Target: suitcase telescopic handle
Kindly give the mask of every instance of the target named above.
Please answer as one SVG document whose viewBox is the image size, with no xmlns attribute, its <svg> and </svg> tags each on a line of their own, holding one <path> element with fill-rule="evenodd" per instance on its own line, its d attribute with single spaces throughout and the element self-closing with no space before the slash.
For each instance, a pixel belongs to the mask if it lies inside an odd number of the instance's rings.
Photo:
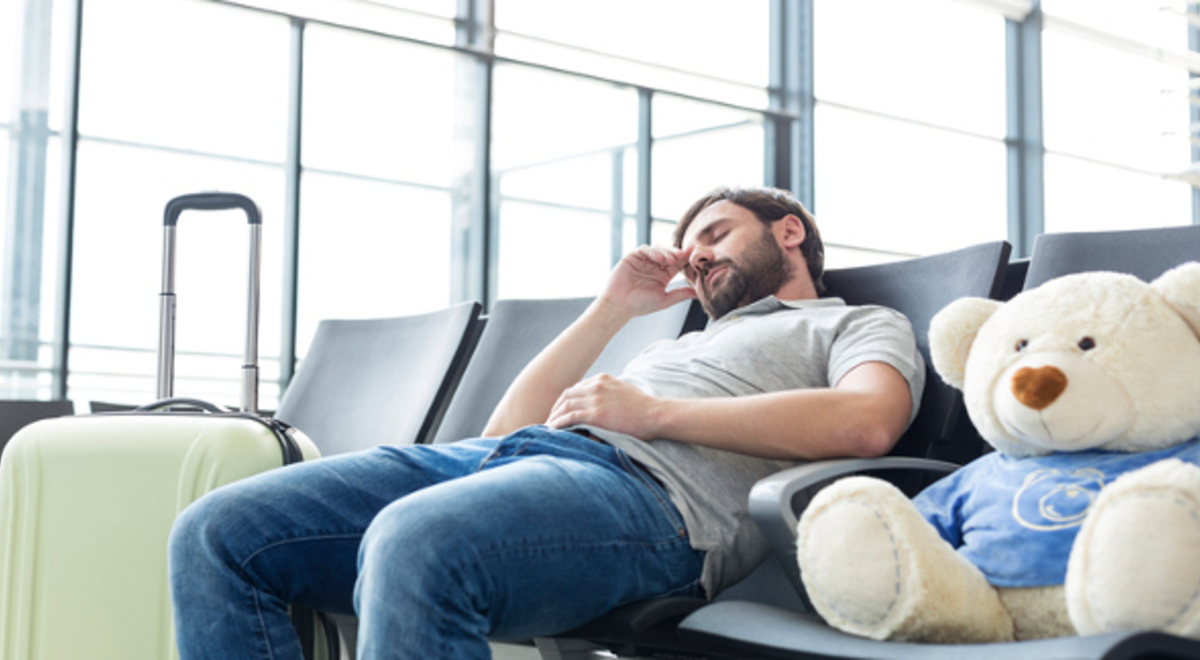
<svg viewBox="0 0 1200 660">
<path fill-rule="evenodd" d="M 168 399 L 173 397 L 176 301 L 174 287 L 176 227 L 180 215 L 187 210 L 219 210 L 242 209 L 246 214 L 250 231 L 249 254 L 249 278 L 247 301 L 247 331 L 241 387 L 241 410 L 256 414 L 258 402 L 258 350 L 261 244 L 261 214 L 256 204 L 248 197 L 236 193 L 204 192 L 179 196 L 169 201 L 164 212 L 163 280 L 160 298 L 160 324 L 157 381 L 157 399 Z"/>
<path fill-rule="evenodd" d="M 246 213 L 249 224 L 261 224 L 261 214 L 256 204 L 249 198 L 241 194 L 217 192 L 202 192 L 179 196 L 169 201 L 166 207 L 164 215 L 164 225 L 171 226 L 176 225 L 182 212 L 186 210 L 227 210 L 239 208 Z"/>
</svg>

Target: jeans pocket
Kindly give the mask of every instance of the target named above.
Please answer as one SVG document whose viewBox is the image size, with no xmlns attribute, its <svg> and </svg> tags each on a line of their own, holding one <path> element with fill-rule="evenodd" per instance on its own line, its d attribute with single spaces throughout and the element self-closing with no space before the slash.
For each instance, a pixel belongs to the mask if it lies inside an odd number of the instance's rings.
<svg viewBox="0 0 1200 660">
<path fill-rule="evenodd" d="M 664 487 L 649 471 L 634 460 L 623 449 L 613 448 L 623 469 L 641 484 L 656 500 L 660 508 L 680 537 L 687 537 L 687 530 L 681 514 L 671 499 Z"/>
</svg>

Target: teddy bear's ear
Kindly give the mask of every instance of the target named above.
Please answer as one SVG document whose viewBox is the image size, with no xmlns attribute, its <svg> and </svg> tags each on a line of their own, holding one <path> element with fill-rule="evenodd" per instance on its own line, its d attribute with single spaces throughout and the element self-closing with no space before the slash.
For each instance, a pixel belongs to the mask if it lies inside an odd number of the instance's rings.
<svg viewBox="0 0 1200 660">
<path fill-rule="evenodd" d="M 1196 334 L 1200 337 L 1200 263 L 1189 262 L 1168 271 L 1152 282 L 1151 287 L 1160 294 L 1175 311 L 1180 314 Z"/>
<path fill-rule="evenodd" d="M 978 331 L 992 314 L 1003 305 L 999 302 L 982 298 L 965 297 L 950 303 L 932 318 L 929 333 L 931 358 L 935 369 L 945 382 L 958 389 L 962 389 L 967 359 Z"/>
</svg>

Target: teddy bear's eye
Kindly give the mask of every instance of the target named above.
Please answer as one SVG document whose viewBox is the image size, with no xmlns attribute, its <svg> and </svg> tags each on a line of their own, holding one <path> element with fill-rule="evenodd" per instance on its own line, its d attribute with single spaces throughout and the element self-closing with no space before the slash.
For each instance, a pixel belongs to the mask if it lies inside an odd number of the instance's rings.
<svg viewBox="0 0 1200 660">
<path fill-rule="evenodd" d="M 1078 346 L 1081 350 L 1086 351 L 1092 350 L 1096 345 L 1094 339 L 1090 337 L 1084 337 L 1078 342 Z"/>
<path fill-rule="evenodd" d="M 1016 343 L 1015 348 L 1017 352 L 1023 351 L 1028 345 L 1028 340 L 1022 339 Z"/>
</svg>

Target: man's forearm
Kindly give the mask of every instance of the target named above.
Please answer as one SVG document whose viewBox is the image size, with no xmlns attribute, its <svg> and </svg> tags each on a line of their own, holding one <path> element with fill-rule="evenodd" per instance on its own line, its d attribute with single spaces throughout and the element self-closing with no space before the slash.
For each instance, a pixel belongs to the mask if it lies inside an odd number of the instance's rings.
<svg viewBox="0 0 1200 660">
<path fill-rule="evenodd" d="M 548 423 L 557 428 L 586 424 L 646 439 L 664 438 L 767 458 L 788 459 L 876 456 L 887 452 L 905 429 L 913 406 L 907 382 L 892 366 L 870 361 L 850 370 L 834 388 L 803 389 L 728 398 L 675 399 L 652 397 L 612 377 L 598 376 L 571 388 L 561 396 Z"/>
<path fill-rule="evenodd" d="M 699 445 L 766 458 L 790 460 L 802 459 L 811 460 L 836 457 L 870 457 L 885 454 L 898 438 L 904 427 L 888 423 L 874 411 L 876 403 L 866 396 L 825 389 L 804 391 L 807 413 L 797 409 L 793 401 L 781 393 L 722 399 L 673 400 L 665 402 L 659 436 Z"/>
<path fill-rule="evenodd" d="M 611 339 L 630 319 L 626 313 L 598 297 L 579 318 L 544 349 L 524 368 L 508 389 L 492 415 L 484 431 L 484 436 L 497 436 L 506 434 L 528 425 L 544 423 L 560 394 L 583 377 Z"/>
<path fill-rule="evenodd" d="M 701 445 L 770 458 L 793 459 L 817 459 L 837 457 L 866 457 L 882 455 L 891 448 L 907 426 L 913 408 L 907 382 L 894 368 L 882 363 L 868 362 L 853 369 L 833 388 L 786 391 L 738 398 L 672 401 L 662 407 L 659 416 L 659 436 Z"/>
</svg>

